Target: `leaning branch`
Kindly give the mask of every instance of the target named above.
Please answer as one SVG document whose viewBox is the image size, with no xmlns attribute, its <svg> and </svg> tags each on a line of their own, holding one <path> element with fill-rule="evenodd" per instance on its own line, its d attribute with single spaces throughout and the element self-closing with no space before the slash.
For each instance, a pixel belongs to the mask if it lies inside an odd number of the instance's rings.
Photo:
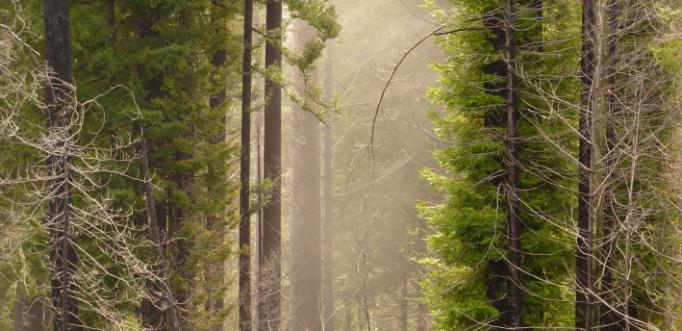
<svg viewBox="0 0 682 331">
<path fill-rule="evenodd" d="M 444 31 L 443 30 L 447 27 L 441 26 L 416 42 L 411 48 L 406 51 L 398 62 L 394 67 L 380 95 L 375 111 L 372 122 L 369 146 L 372 158 L 374 161 L 374 151 L 373 146 L 376 123 L 384 97 L 395 75 L 402 64 L 411 53 L 427 40 L 433 36 L 440 36 L 452 34 L 465 31 L 477 31 L 490 29 L 495 26 L 487 27 L 473 27 L 461 28 Z"/>
</svg>

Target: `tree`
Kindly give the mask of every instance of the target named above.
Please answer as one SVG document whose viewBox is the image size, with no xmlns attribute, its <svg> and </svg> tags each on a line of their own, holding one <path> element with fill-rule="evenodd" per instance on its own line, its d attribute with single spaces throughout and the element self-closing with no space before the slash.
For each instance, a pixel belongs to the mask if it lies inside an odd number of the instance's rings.
<svg viewBox="0 0 682 331">
<path fill-rule="evenodd" d="M 75 110 L 72 86 L 72 64 L 71 41 L 69 21 L 69 0 L 44 0 L 45 37 L 45 57 L 51 70 L 45 92 L 48 111 L 48 128 L 54 141 L 56 153 L 49 156 L 47 163 L 50 179 L 48 186 L 51 193 L 48 212 L 46 219 L 52 236 L 51 240 L 52 286 L 53 321 L 55 330 L 66 331 L 81 330 L 81 325 L 78 315 L 78 302 L 74 295 L 76 285 L 74 276 L 77 265 L 77 255 L 73 245 L 74 233 L 72 222 L 71 172 L 70 168 L 71 158 L 69 151 L 72 143 L 70 130 L 72 117 Z"/>
<path fill-rule="evenodd" d="M 258 314 L 259 330 L 279 330 L 281 310 L 281 199 L 281 88 L 272 76 L 266 76 L 264 92 L 266 100 L 264 115 L 264 178 L 272 183 L 269 202 L 264 206 L 263 221 L 262 254 L 263 258 L 259 262 L 260 266 Z M 282 68 L 282 2 L 278 0 L 268 0 L 266 7 L 266 39 L 265 62 L 266 69 L 271 72 L 280 73 Z"/>
<path fill-rule="evenodd" d="M 441 328 L 464 328 L 485 325 L 495 330 L 531 327 L 566 326 L 573 321 L 569 310 L 567 286 L 559 286 L 570 272 L 565 263 L 573 248 L 566 230 L 571 223 L 572 206 L 553 203 L 573 197 L 565 188 L 570 182 L 572 141 L 564 132 L 571 132 L 572 108 L 565 105 L 575 89 L 575 80 L 571 80 L 572 42 L 559 35 L 571 27 L 572 6 L 563 2 L 547 1 L 458 1 L 460 10 L 454 19 L 443 15 L 448 20 L 443 23 L 456 28 L 443 31 L 442 46 L 448 58 L 447 63 L 436 66 L 443 86 L 430 93 L 432 100 L 445 108 L 442 114 L 434 115 L 439 140 L 449 143 L 434 155 L 448 174 L 426 171 L 424 176 L 436 189 L 446 194 L 445 203 L 421 206 L 421 212 L 435 232 L 429 239 L 430 248 L 436 255 L 424 261 L 431 270 L 426 282 L 435 323 Z"/>
<path fill-rule="evenodd" d="M 582 4 L 582 35 L 581 80 L 582 88 L 580 99 L 579 137 L 580 141 L 579 152 L 579 176 L 578 229 L 576 259 L 576 327 L 588 331 L 592 329 L 593 321 L 593 307 L 592 242 L 593 227 L 592 222 L 592 194 L 591 183 L 592 171 L 593 135 L 592 119 L 594 111 L 593 93 L 594 89 L 595 65 L 596 21 L 595 5 L 593 1 L 584 0 Z"/>
<path fill-rule="evenodd" d="M 251 213 L 249 205 L 250 199 L 250 164 L 251 150 L 250 146 L 251 132 L 251 88 L 252 80 L 251 76 L 253 4 L 251 0 L 247 0 L 243 3 L 244 11 L 242 78 L 242 106 L 240 170 L 240 207 L 239 244 L 240 248 L 239 267 L 239 325 L 240 331 L 251 331 L 251 270 L 250 266 L 251 252 L 251 224 L 250 219 Z"/>
<path fill-rule="evenodd" d="M 519 115 L 518 108 L 516 73 L 516 42 L 514 32 L 516 28 L 516 12 L 514 1 L 506 0 L 504 10 L 504 22 L 498 22 L 504 32 L 505 69 L 506 81 L 506 133 L 505 137 L 506 149 L 505 163 L 507 168 L 504 191 L 508 205 L 507 210 L 507 220 L 509 244 L 508 252 L 509 284 L 508 296 L 511 318 L 510 328 L 523 328 L 523 295 L 520 274 L 523 267 L 521 263 L 521 221 L 519 217 L 519 182 L 518 145 L 519 141 L 517 135 Z"/>
</svg>

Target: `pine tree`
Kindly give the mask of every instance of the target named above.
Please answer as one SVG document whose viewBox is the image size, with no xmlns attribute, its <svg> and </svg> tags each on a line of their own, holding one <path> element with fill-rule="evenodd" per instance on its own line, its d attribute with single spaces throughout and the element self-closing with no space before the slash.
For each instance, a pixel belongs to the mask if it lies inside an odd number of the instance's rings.
<svg viewBox="0 0 682 331">
<path fill-rule="evenodd" d="M 436 153 L 437 161 L 450 172 L 448 177 L 426 171 L 425 176 L 436 188 L 446 193 L 447 199 L 443 205 L 422 207 L 422 214 L 436 231 L 430 238 L 430 248 L 438 254 L 436 260 L 427 260 L 432 272 L 427 284 L 436 323 L 442 328 L 461 328 L 486 324 L 495 330 L 509 328 L 570 325 L 572 318 L 567 308 L 568 291 L 559 285 L 569 273 L 565 263 L 573 246 L 564 229 L 570 224 L 571 206 L 555 203 L 572 197 L 568 191 L 571 166 L 567 161 L 571 154 L 570 125 L 573 115 L 559 100 L 571 100 L 571 92 L 575 92 L 575 81 L 563 78 L 571 74 L 570 62 L 576 57 L 570 50 L 571 41 L 561 38 L 562 29 L 571 29 L 573 6 L 553 1 L 457 1 L 458 11 L 457 21 L 449 24 L 466 29 L 459 32 L 447 32 L 442 45 L 449 59 L 446 64 L 437 66 L 444 87 L 431 93 L 432 100 L 445 107 L 445 114 L 435 120 L 440 139 L 455 141 L 454 145 Z"/>
<path fill-rule="evenodd" d="M 251 90 L 252 78 L 251 73 L 252 51 L 253 5 L 252 0 L 246 0 L 243 5 L 244 9 L 242 76 L 242 101 L 240 172 L 240 212 L 239 239 L 240 250 L 239 269 L 239 327 L 240 331 L 251 331 L 251 270 L 250 266 L 251 252 L 251 213 L 249 204 L 250 200 L 250 193 L 251 121 L 251 102 L 252 95 Z"/>
<path fill-rule="evenodd" d="M 48 128 L 58 152 L 49 156 L 47 163 L 50 178 L 49 187 L 50 194 L 49 211 L 46 218 L 52 236 L 51 240 L 52 286 L 53 323 L 55 330 L 66 331 L 74 331 L 82 329 L 78 315 L 78 301 L 74 296 L 75 286 L 74 274 L 77 267 L 77 254 L 73 245 L 74 235 L 71 211 L 72 205 L 69 145 L 72 144 L 70 130 L 74 107 L 74 97 L 72 89 L 72 67 L 71 32 L 69 22 L 69 3 L 65 0 L 44 0 L 45 35 L 45 57 L 52 72 L 45 91 L 48 110 Z"/>
</svg>

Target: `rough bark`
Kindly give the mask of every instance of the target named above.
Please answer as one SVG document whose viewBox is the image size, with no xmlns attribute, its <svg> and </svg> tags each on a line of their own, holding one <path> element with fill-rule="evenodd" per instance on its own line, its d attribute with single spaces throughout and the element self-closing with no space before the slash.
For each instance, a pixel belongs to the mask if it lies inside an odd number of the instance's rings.
<svg viewBox="0 0 682 331">
<path fill-rule="evenodd" d="M 505 192 L 507 196 L 507 220 L 509 244 L 508 253 L 509 283 L 508 287 L 509 305 L 511 309 L 511 328 L 519 328 L 523 326 L 523 294 L 520 274 L 521 264 L 520 254 L 521 246 L 521 222 L 519 218 L 519 183 L 518 144 L 517 130 L 519 113 L 517 95 L 517 87 L 515 70 L 516 60 L 516 47 L 514 33 L 515 8 L 512 0 L 506 0 L 505 5 L 505 43 L 506 55 L 505 59 L 506 69 L 506 136 L 507 154 L 505 162 L 507 169 L 506 188 Z"/>
<path fill-rule="evenodd" d="M 615 129 L 615 117 L 618 110 L 617 97 L 615 92 L 616 86 L 617 47 L 618 9 L 617 0 L 607 0 L 607 7 L 608 36 L 607 44 L 607 66 L 606 70 L 607 84 L 606 143 L 604 198 L 604 219 L 601 233 L 602 237 L 602 251 L 601 255 L 603 266 L 603 275 L 601 281 L 601 295 L 604 302 L 601 306 L 599 318 L 602 331 L 616 331 L 622 328 L 616 323 L 620 319 L 618 314 L 612 309 L 618 306 L 613 292 L 614 244 L 614 228 L 617 219 L 614 196 L 614 186 L 616 153 L 615 148 L 617 139 Z"/>
<path fill-rule="evenodd" d="M 239 243 L 240 247 L 239 266 L 239 327 L 241 331 L 251 331 L 251 272 L 250 268 L 251 250 L 250 208 L 249 204 L 250 194 L 250 158 L 251 150 L 250 146 L 251 130 L 251 90 L 252 76 L 251 78 L 253 6 L 252 0 L 245 0 L 244 5 L 243 48 L 242 77 L 241 150 L 240 159 L 240 208 Z"/>
<path fill-rule="evenodd" d="M 81 323 L 78 317 L 78 306 L 75 292 L 76 288 L 74 278 L 77 265 L 77 257 L 74 245 L 74 231 L 71 215 L 71 196 L 72 192 L 70 168 L 71 158 L 69 151 L 72 143 L 69 131 L 74 111 L 72 81 L 72 59 L 68 0 L 44 0 L 45 44 L 45 58 L 51 71 L 46 87 L 47 124 L 55 149 L 51 150 L 47 160 L 47 167 L 50 178 L 48 185 L 50 194 L 46 219 L 51 236 L 50 252 L 52 275 L 51 286 L 52 290 L 53 318 L 54 330 L 65 331 L 81 330 Z"/>
<path fill-rule="evenodd" d="M 582 0 L 582 43 L 581 76 L 582 91 L 580 97 L 579 134 L 580 132 L 579 153 L 579 190 L 578 213 L 578 230 L 576 260 L 576 329 L 590 331 L 593 327 L 592 306 L 593 302 L 591 293 L 593 289 L 592 260 L 592 206 L 591 201 L 592 147 L 593 127 L 592 123 L 593 109 L 593 85 L 595 73 L 595 45 L 596 37 L 595 26 L 596 18 L 594 0 Z"/>
<path fill-rule="evenodd" d="M 281 156 L 281 86 L 270 77 L 266 77 L 264 90 L 267 101 L 265 109 L 264 120 L 264 178 L 272 183 L 271 199 L 264 208 L 263 223 L 263 259 L 259 260 L 260 268 L 259 280 L 262 287 L 259 292 L 259 329 L 264 331 L 268 330 L 279 330 L 281 315 Z M 266 22 L 267 38 L 265 54 L 265 63 L 266 67 L 281 71 L 282 67 L 282 55 L 281 51 L 282 33 L 282 2 L 277 0 L 268 0 L 266 7 Z"/>
</svg>

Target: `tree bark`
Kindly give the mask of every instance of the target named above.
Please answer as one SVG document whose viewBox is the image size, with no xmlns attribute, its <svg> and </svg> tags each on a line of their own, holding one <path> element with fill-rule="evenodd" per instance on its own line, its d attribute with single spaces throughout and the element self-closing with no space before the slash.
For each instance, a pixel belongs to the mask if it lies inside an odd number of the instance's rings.
<svg viewBox="0 0 682 331">
<path fill-rule="evenodd" d="M 509 242 L 508 253 L 509 274 L 508 287 L 509 305 L 511 309 L 511 328 L 521 328 L 523 324 L 523 293 L 520 274 L 521 264 L 520 254 L 521 246 L 521 222 L 519 218 L 519 183 L 518 144 L 517 130 L 519 113 L 518 108 L 516 75 L 515 71 L 516 61 L 516 47 L 514 35 L 515 8 L 512 0 L 506 0 L 505 5 L 505 29 L 504 27 L 506 56 L 505 60 L 506 68 L 506 115 L 507 119 L 506 126 L 506 134 L 507 154 L 505 162 L 507 168 L 506 191 L 508 207 L 507 212 L 507 221 Z"/>
<path fill-rule="evenodd" d="M 605 171 L 604 202 L 604 218 L 602 232 L 602 244 L 603 274 L 601 284 L 602 299 L 605 303 L 601 305 L 600 320 L 601 330 L 608 331 L 614 331 L 621 330 L 621 326 L 617 321 L 622 320 L 614 310 L 618 305 L 615 299 L 613 284 L 613 274 L 614 262 L 613 258 L 614 238 L 614 229 L 617 219 L 615 207 L 614 189 L 616 153 L 615 149 L 616 145 L 615 117 L 618 110 L 617 97 L 615 92 L 616 86 L 616 72 L 618 63 L 617 56 L 618 5 L 616 0 L 608 0 L 607 4 L 608 46 L 606 55 L 608 63 L 606 68 L 607 86 L 606 141 Z"/>
<path fill-rule="evenodd" d="M 250 146 L 251 132 L 251 87 L 252 79 L 251 74 L 252 46 L 253 0 L 244 0 L 243 50 L 242 75 L 242 106 L 240 170 L 240 210 L 239 243 L 240 248 L 239 263 L 239 325 L 240 331 L 251 331 L 251 276 L 250 263 L 251 257 L 250 200 L 250 158 L 251 150 Z"/>
<path fill-rule="evenodd" d="M 47 125 L 53 146 L 47 159 L 49 197 L 46 219 L 51 235 L 51 256 L 52 282 L 53 323 L 54 330 L 65 331 L 81 330 L 81 323 L 78 316 L 78 306 L 75 292 L 76 288 L 74 278 L 78 260 L 74 245 L 74 231 L 71 215 L 71 197 L 72 193 L 70 168 L 71 164 L 70 147 L 72 143 L 69 132 L 73 113 L 75 109 L 72 82 L 72 58 L 68 0 L 43 0 L 45 29 L 45 58 L 51 71 L 46 85 Z"/>
<path fill-rule="evenodd" d="M 279 331 L 281 315 L 281 157 L 281 86 L 271 77 L 266 77 L 264 90 L 266 98 L 264 126 L 264 177 L 272 183 L 271 200 L 264 208 L 263 223 L 263 258 L 260 262 L 260 282 L 262 287 L 259 293 L 261 297 L 259 301 L 259 329 L 265 331 L 274 330 Z M 282 55 L 281 51 L 282 35 L 282 0 L 268 0 L 266 7 L 266 22 L 267 38 L 265 54 L 265 66 L 281 72 L 282 66 Z"/>
<path fill-rule="evenodd" d="M 578 213 L 578 230 L 576 260 L 576 329 L 588 331 L 592 330 L 593 325 L 592 302 L 593 279 L 592 270 L 592 206 L 591 199 L 592 150 L 593 126 L 592 122 L 593 110 L 593 87 L 595 72 L 595 43 L 596 39 L 595 24 L 596 20 L 595 9 L 595 4 L 593 0 L 582 0 L 582 43 L 581 76 L 582 89 L 580 99 L 579 131 L 580 135 L 579 150 L 579 190 Z"/>
</svg>

